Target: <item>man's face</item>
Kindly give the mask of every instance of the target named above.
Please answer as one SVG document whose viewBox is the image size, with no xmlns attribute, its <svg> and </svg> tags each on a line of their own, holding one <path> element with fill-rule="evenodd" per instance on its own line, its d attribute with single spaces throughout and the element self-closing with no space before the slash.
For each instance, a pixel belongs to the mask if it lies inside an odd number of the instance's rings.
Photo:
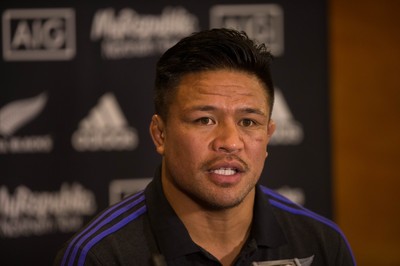
<svg viewBox="0 0 400 266">
<path fill-rule="evenodd" d="M 157 150 L 163 157 L 163 185 L 169 183 L 164 188 L 166 195 L 173 197 L 187 198 L 208 209 L 224 209 L 234 207 L 241 203 L 254 188 L 262 171 L 267 154 L 266 147 L 275 128 L 275 124 L 269 120 L 269 107 L 267 103 L 267 95 L 262 83 L 254 76 L 244 72 L 225 70 L 220 70 L 188 74 L 182 78 L 170 106 L 167 121 L 163 121 L 159 116 L 154 115 L 150 129 Z"/>
</svg>

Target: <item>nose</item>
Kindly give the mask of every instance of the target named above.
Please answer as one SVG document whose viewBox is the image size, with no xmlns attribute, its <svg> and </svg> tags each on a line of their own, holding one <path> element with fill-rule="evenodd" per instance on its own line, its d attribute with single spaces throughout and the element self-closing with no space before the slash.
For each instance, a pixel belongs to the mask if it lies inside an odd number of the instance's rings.
<svg viewBox="0 0 400 266">
<path fill-rule="evenodd" d="M 241 150 L 242 150 L 244 145 L 242 137 L 240 130 L 234 122 L 224 122 L 219 124 L 215 129 L 215 135 L 212 143 L 212 147 L 214 151 L 224 153 L 236 153 Z"/>
</svg>

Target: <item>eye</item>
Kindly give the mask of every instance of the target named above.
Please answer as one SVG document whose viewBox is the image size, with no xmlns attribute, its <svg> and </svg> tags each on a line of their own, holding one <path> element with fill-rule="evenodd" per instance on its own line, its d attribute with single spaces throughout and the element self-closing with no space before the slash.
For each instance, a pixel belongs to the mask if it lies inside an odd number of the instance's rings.
<svg viewBox="0 0 400 266">
<path fill-rule="evenodd" d="M 196 122 L 202 125 L 210 125 L 214 124 L 214 122 L 211 118 L 207 117 L 203 117 L 198 119 L 194 122 Z"/>
<path fill-rule="evenodd" d="M 239 124 L 244 127 L 248 127 L 256 125 L 256 122 L 250 119 L 244 119 L 240 121 Z"/>
</svg>

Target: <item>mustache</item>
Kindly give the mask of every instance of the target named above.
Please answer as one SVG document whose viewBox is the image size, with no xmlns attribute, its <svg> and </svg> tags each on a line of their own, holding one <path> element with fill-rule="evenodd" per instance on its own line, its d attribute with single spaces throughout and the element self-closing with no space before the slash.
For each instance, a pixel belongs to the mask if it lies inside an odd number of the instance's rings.
<svg viewBox="0 0 400 266">
<path fill-rule="evenodd" d="M 221 155 L 213 158 L 209 160 L 204 163 L 202 168 L 205 170 L 208 170 L 214 166 L 214 165 L 223 161 L 224 162 L 236 162 L 240 164 L 241 168 L 241 170 L 246 171 L 250 168 L 249 167 L 247 163 L 242 159 L 238 156 L 233 154 L 229 154 L 227 155 Z"/>
</svg>

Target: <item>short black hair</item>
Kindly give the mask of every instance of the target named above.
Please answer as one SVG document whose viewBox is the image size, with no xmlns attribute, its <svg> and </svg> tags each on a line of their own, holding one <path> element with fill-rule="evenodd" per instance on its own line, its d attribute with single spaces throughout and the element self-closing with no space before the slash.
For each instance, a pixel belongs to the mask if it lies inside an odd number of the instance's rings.
<svg viewBox="0 0 400 266">
<path fill-rule="evenodd" d="M 197 72 L 223 69 L 243 71 L 254 75 L 263 83 L 266 90 L 271 114 L 274 100 L 274 89 L 271 75 L 270 66 L 272 56 L 264 44 L 257 44 L 248 37 L 246 33 L 230 29 L 221 28 L 201 31 L 184 38 L 168 50 L 161 56 L 156 65 L 155 92 L 154 104 L 156 113 L 166 120 L 168 115 L 168 110 L 176 88 L 184 75 Z"/>
</svg>

